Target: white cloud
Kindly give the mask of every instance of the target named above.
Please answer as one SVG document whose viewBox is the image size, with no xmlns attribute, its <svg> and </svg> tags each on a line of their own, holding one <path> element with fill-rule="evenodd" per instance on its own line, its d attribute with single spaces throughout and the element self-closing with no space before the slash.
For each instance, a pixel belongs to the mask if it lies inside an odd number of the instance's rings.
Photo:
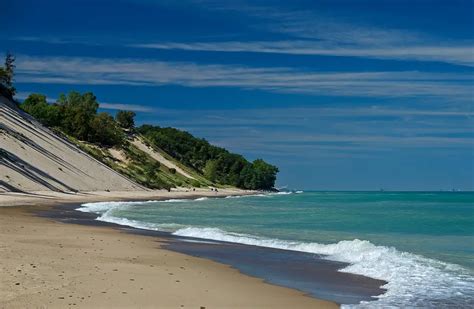
<svg viewBox="0 0 474 309">
<path fill-rule="evenodd" d="M 305 55 L 338 56 L 420 61 L 437 61 L 459 65 L 474 66 L 474 45 L 472 40 L 466 41 L 453 40 L 411 30 L 378 27 L 353 18 L 349 20 L 343 18 L 309 10 L 294 9 L 290 7 L 282 8 L 277 5 L 269 6 L 260 6 L 248 1 L 226 2 L 207 0 L 209 1 L 194 1 L 201 8 L 227 13 L 244 15 L 251 20 L 246 23 L 247 27 L 261 32 L 274 33 L 287 36 L 288 40 L 278 41 L 233 41 L 211 42 L 147 42 L 131 45 L 137 47 L 167 49 L 199 50 L 204 51 L 275 53 Z"/>
<path fill-rule="evenodd" d="M 332 56 L 357 57 L 379 59 L 404 60 L 417 61 L 434 61 L 469 66 L 474 66 L 474 49 L 472 45 L 456 45 L 452 46 L 432 45 L 408 45 L 399 46 L 383 45 L 379 46 L 365 45 L 361 46 L 330 44 L 319 41 L 299 41 L 252 41 L 242 42 L 238 41 L 218 42 L 192 42 L 188 43 L 170 42 L 152 43 L 134 44 L 129 46 L 141 48 L 160 49 L 172 49 L 194 51 L 242 52 L 271 53 L 282 54 L 305 55 Z"/>
<path fill-rule="evenodd" d="M 435 97 L 454 98 L 458 100 L 472 100 L 472 75 L 459 73 L 426 73 L 414 71 L 390 72 L 317 72 L 285 67 L 251 67 L 232 65 L 199 64 L 188 62 L 169 62 L 134 59 L 111 59 L 68 57 L 43 57 L 17 56 L 17 81 L 21 83 L 91 84 L 108 85 L 142 85 L 155 86 L 171 84 L 189 87 L 233 87 L 290 93 L 300 93 L 318 95 L 373 97 Z"/>
</svg>

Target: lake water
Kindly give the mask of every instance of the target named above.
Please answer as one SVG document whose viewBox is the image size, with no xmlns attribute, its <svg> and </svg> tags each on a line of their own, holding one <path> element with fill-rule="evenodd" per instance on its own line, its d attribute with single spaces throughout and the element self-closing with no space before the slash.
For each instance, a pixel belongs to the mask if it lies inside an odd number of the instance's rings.
<svg viewBox="0 0 474 309">
<path fill-rule="evenodd" d="M 321 254 L 332 260 L 350 263 L 342 271 L 388 281 L 387 292 L 373 302 L 361 303 L 358 307 L 402 306 L 437 307 L 442 306 L 465 307 L 474 306 L 474 193 L 470 192 L 303 192 L 296 193 L 265 194 L 254 196 L 208 199 L 135 202 L 108 202 L 84 204 L 79 210 L 99 214 L 98 220 L 153 230 L 166 231 L 176 235 L 209 239 Z"/>
</svg>

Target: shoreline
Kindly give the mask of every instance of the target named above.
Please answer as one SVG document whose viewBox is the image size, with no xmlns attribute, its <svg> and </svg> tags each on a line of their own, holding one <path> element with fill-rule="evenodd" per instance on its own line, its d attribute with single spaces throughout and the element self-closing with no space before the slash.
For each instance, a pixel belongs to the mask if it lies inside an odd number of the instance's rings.
<svg viewBox="0 0 474 309">
<path fill-rule="evenodd" d="M 235 189 L 220 189 L 216 192 L 205 189 L 198 188 L 194 191 L 189 189 L 177 189 L 169 191 L 163 190 L 120 191 L 92 191 L 70 192 L 39 191 L 25 192 L 0 192 L 0 207 L 23 206 L 34 206 L 38 205 L 47 206 L 51 206 L 69 203 L 101 202 L 106 201 L 135 201 L 152 200 L 175 199 L 189 199 L 203 197 L 216 197 L 237 196 L 258 194 L 263 192 L 258 191 Z"/>
<path fill-rule="evenodd" d="M 9 199 L 2 199 L 5 195 L 0 195 L 0 205 L 9 204 L 8 200 L 15 200 L 12 206 L 31 205 L 19 207 L 0 207 L 0 248 L 1 272 L 0 285 L 5 287 L 0 293 L 0 308 L 35 307 L 45 306 L 49 308 L 66 307 L 113 307 L 117 308 L 134 307 L 160 307 L 223 308 L 231 307 L 312 308 L 339 308 L 338 304 L 308 296 L 300 291 L 267 283 L 262 279 L 246 275 L 231 266 L 163 248 L 166 240 L 162 238 L 125 233 L 117 227 L 91 226 L 64 223 L 35 215 L 38 210 L 46 210 L 55 205 L 96 201 L 208 197 L 253 194 L 257 193 L 222 189 L 218 193 L 197 191 L 185 192 L 149 192 L 126 198 L 124 193 L 115 192 L 78 194 L 72 196 L 44 196 L 9 194 Z"/>
<path fill-rule="evenodd" d="M 364 276 L 340 271 L 339 270 L 350 265 L 347 263 L 334 261 L 312 253 L 237 243 L 201 238 L 175 235 L 169 232 L 136 227 L 120 223 L 97 220 L 98 214 L 91 212 L 77 211 L 81 204 L 72 204 L 52 207 L 48 210 L 35 212 L 40 216 L 72 224 L 112 227 L 127 233 L 160 238 L 164 244 L 163 248 L 177 252 L 218 262 L 236 269 L 242 273 L 252 277 L 262 279 L 268 283 L 297 290 L 309 296 L 341 304 L 357 304 L 361 302 L 376 301 L 376 296 L 385 293 L 387 289 L 381 288 L 388 282 Z"/>
</svg>

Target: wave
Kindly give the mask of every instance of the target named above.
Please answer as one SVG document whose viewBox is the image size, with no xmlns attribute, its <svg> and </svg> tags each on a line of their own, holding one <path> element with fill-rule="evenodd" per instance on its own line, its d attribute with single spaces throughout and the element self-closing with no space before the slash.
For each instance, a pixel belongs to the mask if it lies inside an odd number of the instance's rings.
<svg viewBox="0 0 474 309">
<path fill-rule="evenodd" d="M 383 287 L 387 289 L 386 293 L 378 297 L 377 302 L 363 302 L 356 307 L 381 307 L 385 306 L 408 307 L 434 307 L 440 302 L 446 303 L 447 299 L 456 296 L 453 305 L 460 306 L 467 304 L 474 294 L 474 279 L 469 275 L 468 271 L 459 266 L 431 259 L 405 252 L 401 252 L 392 247 L 378 246 L 368 241 L 358 239 L 341 241 L 337 243 L 328 244 L 296 242 L 273 239 L 268 239 L 251 235 L 227 232 L 216 228 L 207 228 L 187 227 L 175 231 L 173 235 L 200 238 L 281 249 L 313 253 L 322 255 L 327 259 L 349 263 L 349 265 L 339 271 L 367 276 L 373 278 L 388 281 Z M 344 307 L 353 307 L 346 304 Z"/>
<path fill-rule="evenodd" d="M 194 199 L 194 201 L 201 201 L 208 200 L 208 197 L 202 197 Z"/>
<path fill-rule="evenodd" d="M 269 193 L 269 195 L 289 195 L 294 193 L 290 191 L 281 191 L 279 192 Z"/>
<path fill-rule="evenodd" d="M 262 193 L 258 193 L 256 194 L 238 195 L 231 195 L 224 197 L 227 199 L 237 199 L 241 198 L 256 197 L 269 197 L 270 195 L 271 194 Z"/>
<path fill-rule="evenodd" d="M 137 205 L 143 205 L 157 203 L 176 203 L 194 201 L 203 201 L 209 199 L 208 197 L 201 197 L 193 200 L 187 199 L 175 199 L 159 200 L 137 201 L 121 201 L 99 202 L 85 203 L 81 205 L 81 207 L 75 209 L 82 212 L 95 213 L 99 213 L 113 208 L 126 207 Z"/>
<path fill-rule="evenodd" d="M 452 307 L 468 307 L 473 305 L 474 293 L 474 278 L 470 272 L 460 266 L 439 261 L 414 254 L 400 251 L 392 247 L 378 246 L 366 240 L 346 240 L 330 244 L 281 240 L 262 237 L 246 234 L 225 231 L 218 228 L 185 226 L 173 223 L 159 224 L 127 219 L 114 216 L 114 209 L 125 209 L 139 204 L 177 202 L 187 200 L 168 200 L 162 201 L 128 202 L 111 202 L 89 203 L 81 205 L 80 211 L 96 213 L 100 215 L 97 220 L 144 229 L 169 232 L 175 235 L 211 240 L 237 243 L 318 254 L 327 259 L 348 263 L 349 265 L 339 271 L 367 276 L 387 281 L 385 287 L 388 291 L 378 297 L 376 302 L 363 302 L 356 307 L 439 307 L 448 304 Z M 343 307 L 353 307 L 347 305 Z"/>
<path fill-rule="evenodd" d="M 151 200 L 147 201 L 128 201 L 118 202 L 114 201 L 110 202 L 99 202 L 85 203 L 81 205 L 82 206 L 76 209 L 77 210 L 82 212 L 91 213 L 100 213 L 104 211 L 106 211 L 113 208 L 123 207 L 127 207 L 135 205 L 142 205 L 160 202 L 171 202 L 172 200 L 159 201 L 157 200 Z M 179 200 L 174 200 L 177 201 Z"/>
</svg>

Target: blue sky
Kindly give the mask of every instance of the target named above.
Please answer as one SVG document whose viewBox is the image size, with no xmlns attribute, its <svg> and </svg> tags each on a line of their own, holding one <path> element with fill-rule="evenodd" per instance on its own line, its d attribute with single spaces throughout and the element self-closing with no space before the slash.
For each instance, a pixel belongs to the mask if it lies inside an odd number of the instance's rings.
<svg viewBox="0 0 474 309">
<path fill-rule="evenodd" d="M 70 90 L 95 92 L 104 110 L 114 113 L 118 108 L 137 111 L 137 122 L 177 127 L 253 159 L 261 157 L 281 168 L 277 185 L 303 189 L 362 190 L 392 189 L 403 190 L 474 189 L 473 8 L 472 1 L 213 1 L 200 0 L 166 1 L 30 1 L 18 0 L 1 3 L 0 52 L 12 51 L 17 57 L 16 84 L 20 100 L 32 92 L 45 93 L 51 100 Z"/>
</svg>

